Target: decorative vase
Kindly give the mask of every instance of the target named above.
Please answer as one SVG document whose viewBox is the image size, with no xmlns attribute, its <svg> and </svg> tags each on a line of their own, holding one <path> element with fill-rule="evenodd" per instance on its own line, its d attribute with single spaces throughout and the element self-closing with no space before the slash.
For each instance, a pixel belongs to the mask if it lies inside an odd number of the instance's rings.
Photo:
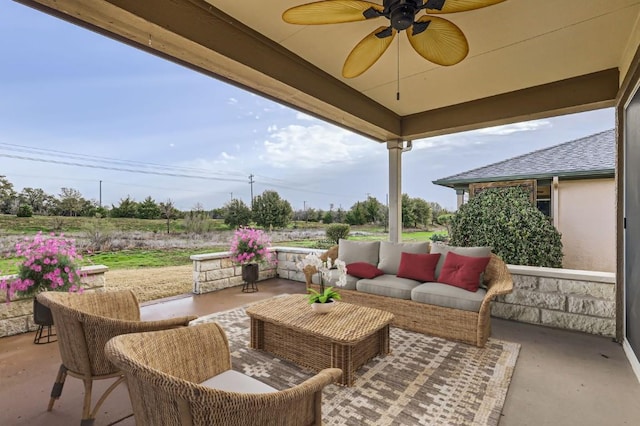
<svg viewBox="0 0 640 426">
<path fill-rule="evenodd" d="M 256 263 L 251 263 L 247 264 L 242 264 L 242 279 L 244 280 L 244 284 L 242 290 L 244 292 L 254 292 L 258 291 L 257 285 L 256 283 L 258 279 L 259 273 L 259 265 Z"/>
<path fill-rule="evenodd" d="M 34 344 L 40 344 L 51 343 L 57 341 L 55 332 L 53 332 L 52 327 L 54 324 L 52 313 L 49 307 L 42 304 L 34 296 L 33 303 L 33 315 L 34 323 L 38 325 L 34 338 Z"/>
<path fill-rule="evenodd" d="M 46 306 L 42 304 L 35 297 L 33 300 L 34 323 L 38 325 L 45 326 L 49 326 L 54 325 L 51 309 Z"/>
<path fill-rule="evenodd" d="M 314 312 L 322 314 L 328 313 L 338 304 L 334 300 L 330 300 L 330 301 L 323 303 L 312 303 L 311 305 L 312 309 Z"/>
</svg>

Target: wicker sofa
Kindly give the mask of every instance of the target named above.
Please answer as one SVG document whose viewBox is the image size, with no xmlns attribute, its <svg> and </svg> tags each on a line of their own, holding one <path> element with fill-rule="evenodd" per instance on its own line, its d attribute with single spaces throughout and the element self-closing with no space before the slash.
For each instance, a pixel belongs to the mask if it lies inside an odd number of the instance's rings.
<svg viewBox="0 0 640 426">
<path fill-rule="evenodd" d="M 423 253 L 438 251 L 443 251 L 441 247 L 429 247 L 428 243 L 419 244 L 379 242 L 379 254 L 377 258 L 372 254 L 376 251 L 370 245 L 376 242 L 362 242 L 362 253 L 353 253 L 354 242 L 340 239 L 340 244 L 331 248 L 321 256 L 323 260 L 340 258 L 348 264 L 355 260 L 368 262 L 384 271 L 384 275 L 371 279 L 364 279 L 348 276 L 347 286 L 338 290 L 344 302 L 377 308 L 393 313 L 396 317 L 392 325 L 405 329 L 459 341 L 480 347 L 484 346 L 491 332 L 490 315 L 490 302 L 497 295 L 510 293 L 513 288 L 512 277 L 505 263 L 496 254 L 490 254 L 490 260 L 481 278 L 484 289 L 480 289 L 474 294 L 465 290 L 453 289 L 452 294 L 475 299 L 470 302 L 463 300 L 459 301 L 461 307 L 451 307 L 452 296 L 431 298 L 436 302 L 427 303 L 410 299 L 402 295 L 392 296 L 374 294 L 368 291 L 368 286 L 375 285 L 377 280 L 393 290 L 393 286 L 410 291 L 424 283 L 395 277 L 401 252 Z M 317 287 L 317 272 L 314 267 L 309 266 L 304 270 L 308 287 Z M 421 288 L 449 291 L 448 285 L 437 283 L 426 283 Z M 468 248 L 454 248 L 446 248 L 466 255 Z M 449 299 L 449 303 L 438 304 L 445 299 Z M 457 306 L 458 301 L 454 300 L 453 306 Z M 341 256 L 341 246 L 345 253 Z"/>
</svg>

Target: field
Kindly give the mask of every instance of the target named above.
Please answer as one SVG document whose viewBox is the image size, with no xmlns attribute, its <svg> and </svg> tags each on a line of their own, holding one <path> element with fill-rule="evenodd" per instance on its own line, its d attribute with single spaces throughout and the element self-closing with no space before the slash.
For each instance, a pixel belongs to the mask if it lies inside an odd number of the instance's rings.
<svg viewBox="0 0 640 426">
<path fill-rule="evenodd" d="M 75 239 L 79 248 L 83 251 L 83 264 L 101 264 L 109 267 L 108 280 L 111 287 L 132 288 L 142 301 L 186 293 L 191 290 L 191 255 L 196 254 L 227 251 L 233 232 L 219 220 L 210 220 L 209 231 L 201 234 L 187 233 L 181 220 L 171 221 L 170 234 L 166 234 L 166 220 L 123 219 L 103 219 L 68 217 L 46 217 L 18 218 L 14 216 L 0 215 L 0 251 L 4 254 L 9 252 L 17 240 L 40 231 L 44 233 L 55 232 L 64 234 Z M 331 246 L 330 242 L 325 241 L 324 225 L 316 223 L 295 222 L 288 229 L 269 232 L 273 246 L 320 248 Z M 382 227 L 363 226 L 351 228 L 350 240 L 388 240 L 388 235 Z M 428 241 L 434 231 L 407 231 L 402 234 L 402 240 L 406 242 Z M 16 273 L 16 265 L 21 259 L 3 257 L 0 261 L 0 275 Z M 87 249 L 100 234 L 107 237 L 109 249 L 91 251 Z"/>
</svg>

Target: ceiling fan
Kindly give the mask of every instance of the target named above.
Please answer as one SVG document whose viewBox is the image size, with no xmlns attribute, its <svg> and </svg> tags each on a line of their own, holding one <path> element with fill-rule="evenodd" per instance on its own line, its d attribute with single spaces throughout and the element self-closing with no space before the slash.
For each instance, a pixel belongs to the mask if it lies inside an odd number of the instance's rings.
<svg viewBox="0 0 640 426">
<path fill-rule="evenodd" d="M 382 55 L 391 43 L 397 32 L 405 30 L 409 41 L 418 54 L 435 64 L 447 66 L 457 64 L 467 56 L 469 48 L 466 38 L 460 29 L 453 23 L 445 19 L 430 15 L 460 12 L 476 9 L 499 3 L 505 0 L 384 0 L 382 5 L 366 1 L 350 0 L 326 0 L 306 4 L 290 8 L 283 13 L 282 18 L 286 23 L 305 25 L 314 25 L 353 22 L 383 17 L 390 21 L 390 25 L 380 27 L 368 35 L 357 44 L 346 59 L 342 72 L 344 78 L 353 78 L 359 76 L 372 66 Z M 427 13 L 416 20 L 416 15 L 423 9 Z"/>
</svg>

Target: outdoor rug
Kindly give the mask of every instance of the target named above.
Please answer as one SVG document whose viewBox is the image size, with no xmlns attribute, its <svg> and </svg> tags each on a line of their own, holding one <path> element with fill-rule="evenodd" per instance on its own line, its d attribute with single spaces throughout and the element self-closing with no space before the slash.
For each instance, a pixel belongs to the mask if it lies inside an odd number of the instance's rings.
<svg viewBox="0 0 640 426">
<path fill-rule="evenodd" d="M 355 387 L 326 386 L 323 393 L 323 425 L 497 425 L 520 348 L 519 344 L 490 339 L 483 349 L 392 327 L 390 333 L 392 353 L 382 357 L 377 357 L 357 371 Z M 231 349 L 233 369 L 262 381 L 279 390 L 296 385 L 313 376 L 314 372 L 262 351 L 249 349 L 250 323 L 243 307 L 198 318 L 192 324 L 217 320 L 227 333 Z"/>
</svg>

